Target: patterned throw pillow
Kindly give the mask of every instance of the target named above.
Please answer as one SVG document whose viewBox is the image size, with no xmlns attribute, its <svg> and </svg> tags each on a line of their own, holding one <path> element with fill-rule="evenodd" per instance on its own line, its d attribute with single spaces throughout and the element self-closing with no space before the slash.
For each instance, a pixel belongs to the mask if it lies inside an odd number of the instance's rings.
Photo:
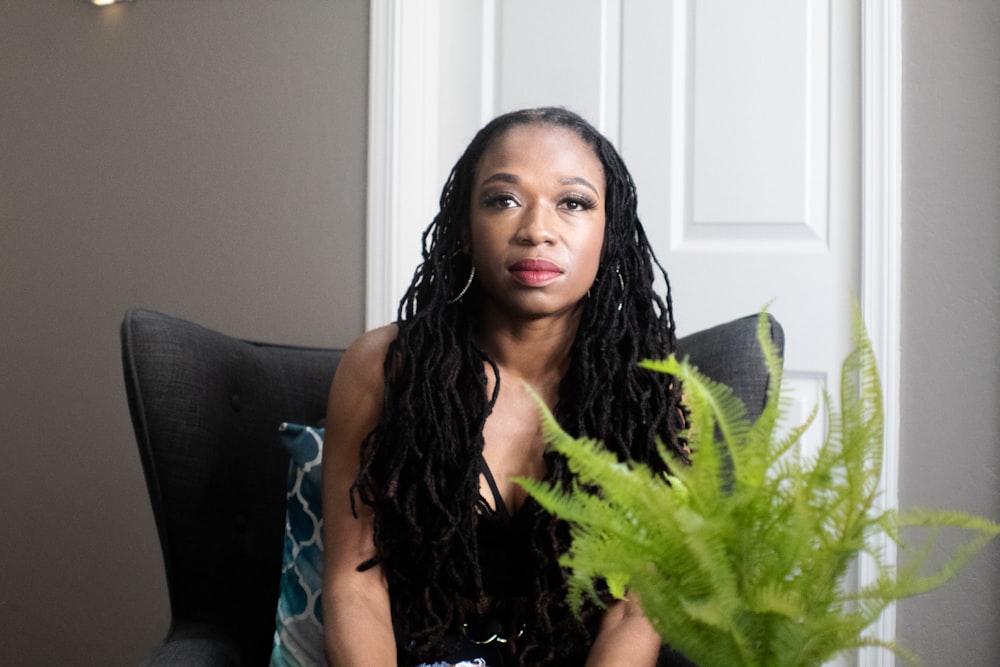
<svg viewBox="0 0 1000 667">
<path fill-rule="evenodd" d="M 270 663 L 272 667 L 301 667 L 324 664 L 321 593 L 323 559 L 321 497 L 321 472 L 323 429 L 285 423 L 279 427 L 282 443 L 290 454 L 283 559 L 273 647 Z"/>
<path fill-rule="evenodd" d="M 282 444 L 290 454 L 283 560 L 273 646 L 270 667 L 310 667 L 325 665 L 322 629 L 323 620 L 321 598 L 323 563 L 321 489 L 321 470 L 324 429 L 283 422 L 279 429 Z M 455 662 L 451 667 L 487 667 L 484 660 Z M 423 664 L 417 667 L 445 667 L 451 663 Z"/>
</svg>

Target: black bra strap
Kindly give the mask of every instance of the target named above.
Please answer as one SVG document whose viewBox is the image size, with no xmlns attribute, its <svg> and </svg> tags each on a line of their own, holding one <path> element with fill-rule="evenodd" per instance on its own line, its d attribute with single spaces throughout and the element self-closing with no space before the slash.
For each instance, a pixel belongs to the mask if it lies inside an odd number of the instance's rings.
<svg viewBox="0 0 1000 667">
<path fill-rule="evenodd" d="M 479 456 L 479 467 L 481 472 L 485 477 L 488 485 L 493 495 L 497 515 L 502 518 L 509 518 L 510 514 L 500 493 L 494 477 L 484 457 L 481 453 Z"/>
</svg>

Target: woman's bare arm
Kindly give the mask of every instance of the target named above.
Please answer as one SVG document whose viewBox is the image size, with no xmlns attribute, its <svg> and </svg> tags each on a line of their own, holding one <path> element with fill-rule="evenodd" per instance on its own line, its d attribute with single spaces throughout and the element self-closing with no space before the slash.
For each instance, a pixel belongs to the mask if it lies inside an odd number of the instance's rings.
<svg viewBox="0 0 1000 667">
<path fill-rule="evenodd" d="M 396 334 L 395 326 L 390 326 L 368 332 L 357 339 L 346 352 L 339 365 L 329 396 L 323 460 L 324 562 L 323 605 L 327 662 L 332 667 L 397 665 L 387 585 L 379 565 L 360 573 L 357 566 L 375 556 L 372 509 L 360 502 L 356 503 L 357 516 L 351 511 L 350 490 L 359 470 L 361 443 L 379 422 L 383 395 L 383 364 L 388 346 Z"/>
</svg>

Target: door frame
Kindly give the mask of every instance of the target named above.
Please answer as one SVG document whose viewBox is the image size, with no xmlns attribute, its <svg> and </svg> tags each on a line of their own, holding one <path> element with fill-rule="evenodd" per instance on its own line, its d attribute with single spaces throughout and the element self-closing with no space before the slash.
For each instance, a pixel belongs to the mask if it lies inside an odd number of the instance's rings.
<svg viewBox="0 0 1000 667">
<path fill-rule="evenodd" d="M 366 298 L 366 327 L 371 328 L 394 320 L 399 287 L 414 267 L 400 265 L 400 259 L 411 253 L 414 236 L 430 218 L 415 221 L 405 212 L 434 210 L 440 183 L 426 182 L 434 171 L 425 165 L 436 164 L 439 141 L 438 99 L 427 91 L 439 91 L 440 80 L 438 27 L 442 0 L 371 0 Z M 901 239 L 901 0 L 861 0 L 861 113 L 862 127 L 860 300 L 862 312 L 881 372 L 885 421 L 882 488 L 877 510 L 898 508 L 900 396 Z M 858 664 L 862 667 L 892 667 L 895 663 L 893 652 L 880 649 L 861 649 Z M 890 606 L 872 630 L 875 637 L 890 642 L 895 638 L 895 606 Z M 895 544 L 883 535 L 872 545 L 882 551 L 890 567 L 896 564 Z M 858 577 L 862 583 L 872 581 L 879 574 L 871 561 L 861 560 Z M 484 15 L 483 38 L 489 39 L 494 0 L 481 0 Z M 471 102 L 479 110 L 487 100 L 488 90 Z"/>
</svg>

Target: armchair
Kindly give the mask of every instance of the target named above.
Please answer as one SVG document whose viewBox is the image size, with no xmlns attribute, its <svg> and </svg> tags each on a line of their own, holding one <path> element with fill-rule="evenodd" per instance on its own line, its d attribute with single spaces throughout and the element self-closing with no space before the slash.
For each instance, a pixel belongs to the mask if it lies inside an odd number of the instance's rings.
<svg viewBox="0 0 1000 667">
<path fill-rule="evenodd" d="M 139 309 L 127 311 L 119 329 L 128 404 L 162 550 L 171 610 L 171 624 L 165 639 L 147 656 L 146 665 L 267 665 L 271 650 L 281 566 L 288 458 L 279 441 L 278 425 L 285 421 L 316 425 L 324 419 L 328 387 L 344 350 L 296 347 L 240 340 L 167 315 Z M 708 376 L 731 385 L 754 418 L 763 408 L 768 378 L 756 337 L 756 314 L 687 336 L 678 342 L 679 353 L 689 355 Z M 784 339 L 780 324 L 770 316 L 772 338 L 781 351 Z"/>
</svg>

